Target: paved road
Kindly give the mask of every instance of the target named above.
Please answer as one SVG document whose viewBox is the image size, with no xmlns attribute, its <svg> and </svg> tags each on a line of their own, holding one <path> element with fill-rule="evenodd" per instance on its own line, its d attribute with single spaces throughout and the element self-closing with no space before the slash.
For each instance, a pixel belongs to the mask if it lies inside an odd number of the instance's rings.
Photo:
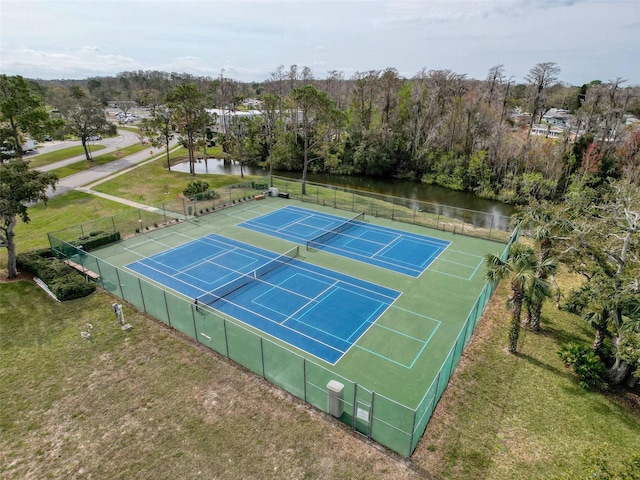
<svg viewBox="0 0 640 480">
<path fill-rule="evenodd" d="M 106 146 L 107 147 L 92 154 L 94 158 L 140 142 L 138 136 L 133 132 L 126 130 L 118 130 L 118 137 L 106 138 L 102 140 L 94 142 L 88 142 L 90 146 L 97 144 Z M 38 155 L 51 152 L 65 148 L 82 145 L 80 141 L 66 141 L 64 142 L 46 142 L 35 153 L 24 156 L 25 160 L 38 157 Z M 83 154 L 57 162 L 37 167 L 36 170 L 44 172 L 49 171 L 81 161 L 86 161 L 86 156 Z"/>
<path fill-rule="evenodd" d="M 154 159 L 160 156 L 164 155 L 164 150 L 150 147 L 141 151 L 115 161 L 103 164 L 81 172 L 60 179 L 57 184 L 55 191 L 48 189 L 47 196 L 50 197 L 57 196 L 88 184 L 93 184 L 99 180 L 137 165 L 144 161 Z M 123 140 L 107 148 L 100 151 L 100 153 L 105 153 L 116 150 L 125 146 L 133 144 L 139 141 L 136 135 L 130 132 L 119 130 L 128 134 L 122 134 Z M 86 161 L 84 156 L 80 156 L 47 165 L 48 169 L 37 169 L 43 171 L 52 170 L 66 165 L 80 161 Z M 174 140 L 171 145 L 171 149 L 177 145 L 177 141 Z"/>
</svg>

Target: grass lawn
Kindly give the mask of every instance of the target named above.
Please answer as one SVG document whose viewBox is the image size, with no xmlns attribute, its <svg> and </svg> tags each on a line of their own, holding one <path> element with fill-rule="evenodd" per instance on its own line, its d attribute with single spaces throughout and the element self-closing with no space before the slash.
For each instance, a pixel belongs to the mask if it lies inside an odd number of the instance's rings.
<svg viewBox="0 0 640 480">
<path fill-rule="evenodd" d="M 543 313 L 542 333 L 522 332 L 519 354 L 514 356 L 505 351 L 509 313 L 506 309 L 507 285 L 505 281 L 490 304 L 441 401 L 413 457 L 414 462 L 427 468 L 439 478 L 448 479 L 488 478 L 495 479 L 547 479 L 569 471 L 571 477 L 577 476 L 585 457 L 595 449 L 603 447 L 612 463 L 628 460 L 632 454 L 638 452 L 640 435 L 640 396 L 626 392 L 606 394 L 582 390 L 556 354 L 562 344 L 576 340 L 590 345 L 594 334 L 589 327 L 572 315 L 558 310 L 548 303 Z M 565 275 L 558 278 L 564 287 L 576 281 Z"/>
<path fill-rule="evenodd" d="M 122 175 L 95 186 L 94 190 L 151 205 L 158 205 L 168 199 L 172 199 L 181 194 L 189 182 L 195 179 L 203 180 L 209 183 L 210 188 L 215 189 L 244 181 L 240 177 L 232 175 L 198 175 L 194 177 L 188 173 L 168 171 L 166 156 L 162 156 L 156 160 Z M 171 153 L 170 157 L 172 162 L 187 157 L 186 149 L 181 148 Z M 246 175 L 244 180 L 254 178 Z M 212 149 L 208 148 L 210 154 Z"/>
<path fill-rule="evenodd" d="M 28 209 L 30 223 L 26 224 L 19 220 L 15 230 L 16 236 L 16 246 L 19 253 L 41 248 L 49 247 L 47 233 L 62 229 L 69 226 L 103 217 L 117 214 L 132 208 L 125 205 L 80 192 L 72 191 L 51 199 L 45 204 L 39 204 Z M 6 255 L 6 249 L 0 249 L 0 268 L 5 268 L 7 260 Z"/>
<path fill-rule="evenodd" d="M 147 145 L 136 144 L 115 151 L 110 153 L 94 157 L 92 162 L 82 160 L 51 171 L 61 178 L 92 168 L 96 166 L 111 162 L 146 149 Z"/>
<path fill-rule="evenodd" d="M 85 154 L 83 147 L 80 145 L 50 152 L 45 154 L 41 154 L 31 158 L 28 158 L 30 167 L 34 168 L 46 165 L 77 156 Z M 105 145 L 91 145 L 91 151 L 96 152 L 107 147 Z"/>
<path fill-rule="evenodd" d="M 623 460 L 637 450 L 640 418 L 621 396 L 587 392 L 580 389 L 554 354 L 560 344 L 571 338 L 590 339 L 587 328 L 565 315 L 546 314 L 543 334 L 524 333 L 521 354 L 515 357 L 505 352 L 505 287 L 495 296 L 410 463 L 352 434 L 349 429 L 218 355 L 183 338 L 156 321 L 125 305 L 125 320 L 135 327 L 129 333 L 119 330 L 110 305 L 118 300 L 104 293 L 61 304 L 53 302 L 31 282 L 0 283 L 0 425 L 0 476 L 24 479 L 45 471 L 52 478 L 252 478 L 469 479 L 546 479 L 580 469 L 584 452 L 608 444 L 614 461 Z M 93 344 L 80 337 L 88 322 L 93 325 Z"/>
<path fill-rule="evenodd" d="M 125 306 L 125 320 L 135 328 L 125 333 L 118 327 L 111 306 L 115 298 L 100 292 L 85 299 L 59 304 L 51 300 L 31 282 L 0 283 L 0 403 L 0 478 L 118 478 L 153 479 L 201 478 L 250 479 L 280 478 L 385 479 L 424 479 L 409 463 L 355 437 L 343 426 L 208 350 L 192 345 L 151 319 Z M 88 322 L 93 325 L 93 344 L 80 337 Z"/>
</svg>

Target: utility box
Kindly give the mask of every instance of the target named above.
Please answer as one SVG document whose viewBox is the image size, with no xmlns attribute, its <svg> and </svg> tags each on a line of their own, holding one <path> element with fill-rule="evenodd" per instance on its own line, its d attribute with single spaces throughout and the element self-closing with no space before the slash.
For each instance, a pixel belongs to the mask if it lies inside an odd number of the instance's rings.
<svg viewBox="0 0 640 480">
<path fill-rule="evenodd" d="M 270 187 L 269 190 L 269 196 L 272 197 L 278 197 L 279 193 L 279 191 L 277 187 Z"/>
<path fill-rule="evenodd" d="M 328 413 L 337 418 L 339 418 L 342 416 L 344 409 L 343 393 L 344 389 L 344 385 L 338 381 L 332 380 L 327 384 L 327 399 Z"/>
</svg>

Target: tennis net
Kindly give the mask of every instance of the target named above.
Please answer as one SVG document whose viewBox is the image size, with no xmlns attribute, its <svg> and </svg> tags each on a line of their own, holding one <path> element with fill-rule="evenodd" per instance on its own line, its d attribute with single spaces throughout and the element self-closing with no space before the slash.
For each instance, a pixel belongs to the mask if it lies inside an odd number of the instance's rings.
<svg viewBox="0 0 640 480">
<path fill-rule="evenodd" d="M 364 212 L 363 212 L 341 224 L 336 227 L 321 234 L 311 239 L 306 242 L 307 251 L 312 244 L 322 244 L 327 242 L 331 238 L 338 234 L 342 233 L 352 227 L 356 222 L 364 219 Z"/>
<path fill-rule="evenodd" d="M 275 269 L 291 261 L 299 255 L 299 245 L 269 261 L 265 264 L 248 273 L 241 273 L 240 276 L 213 290 L 196 298 L 195 305 L 206 305 L 210 306 L 214 303 L 242 288 L 253 281 L 263 277 Z"/>
</svg>

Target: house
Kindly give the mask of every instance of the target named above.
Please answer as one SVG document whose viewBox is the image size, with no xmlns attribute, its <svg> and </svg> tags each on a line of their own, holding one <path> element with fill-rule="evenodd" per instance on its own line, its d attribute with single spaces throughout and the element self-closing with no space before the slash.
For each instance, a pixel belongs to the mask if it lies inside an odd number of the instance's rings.
<svg viewBox="0 0 640 480">
<path fill-rule="evenodd" d="M 562 109 L 551 108 L 544 114 L 542 118 L 542 122 L 548 124 L 564 127 L 569 127 L 571 124 L 571 115 L 568 110 Z"/>
<path fill-rule="evenodd" d="M 541 124 L 534 124 L 531 130 L 531 135 L 543 136 L 547 138 L 560 138 L 564 133 L 566 129 L 547 123 Z"/>
</svg>

